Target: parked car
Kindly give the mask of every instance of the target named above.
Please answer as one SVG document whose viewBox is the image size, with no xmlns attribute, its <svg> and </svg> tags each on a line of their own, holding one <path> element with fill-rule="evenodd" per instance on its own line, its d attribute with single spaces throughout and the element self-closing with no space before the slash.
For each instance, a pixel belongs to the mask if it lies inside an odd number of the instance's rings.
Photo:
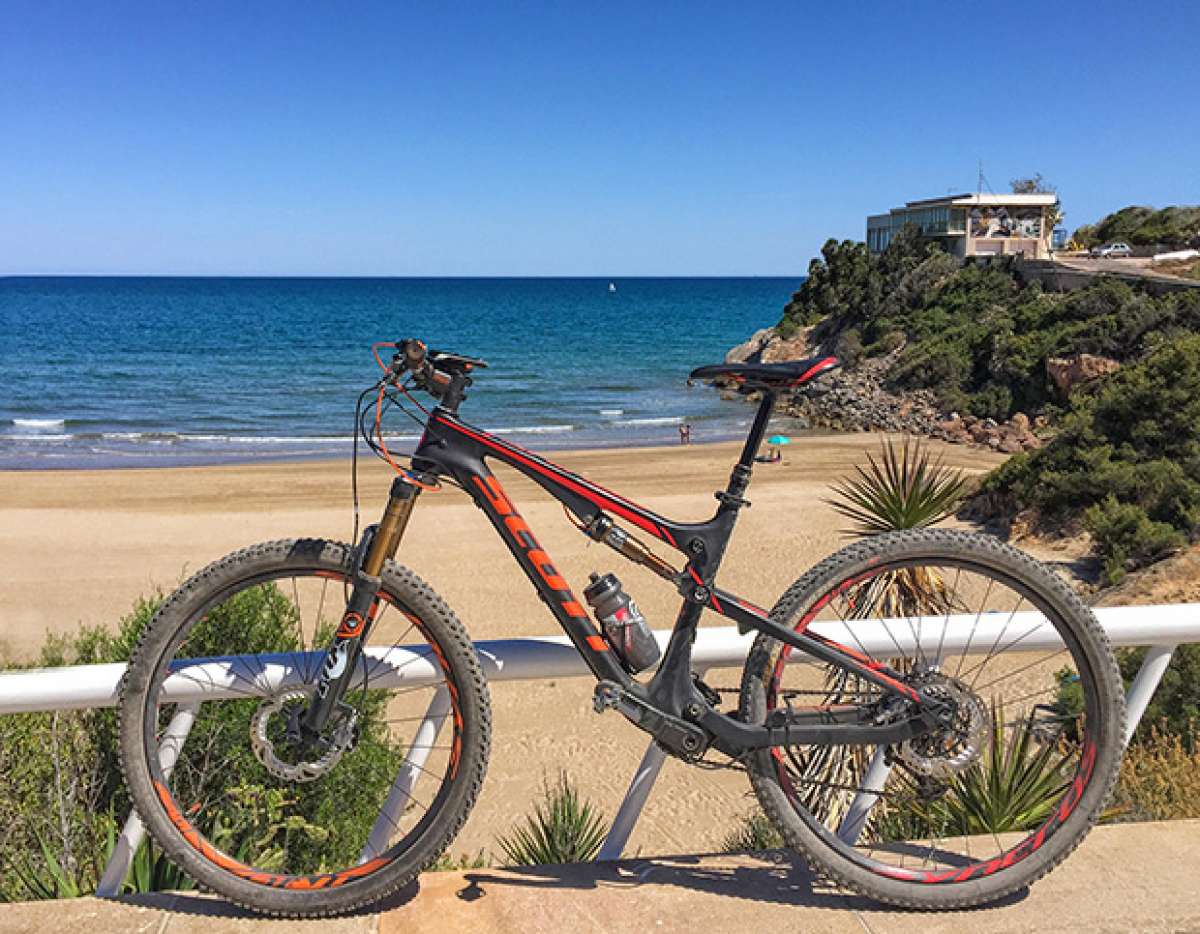
<svg viewBox="0 0 1200 934">
<path fill-rule="evenodd" d="M 1132 251 L 1128 244 L 1121 242 L 1115 242 L 1104 246 L 1096 247 L 1091 250 L 1091 256 L 1095 258 L 1124 258 L 1132 256 Z"/>
</svg>

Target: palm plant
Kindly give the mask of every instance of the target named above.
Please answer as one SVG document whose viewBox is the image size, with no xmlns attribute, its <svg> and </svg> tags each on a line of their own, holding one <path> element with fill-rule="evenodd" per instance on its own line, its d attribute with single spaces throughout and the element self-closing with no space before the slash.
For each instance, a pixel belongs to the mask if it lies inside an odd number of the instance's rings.
<svg viewBox="0 0 1200 934">
<path fill-rule="evenodd" d="M 962 472 L 946 467 L 939 459 L 932 462 L 928 447 L 917 439 L 906 437 L 899 451 L 890 437 L 884 440 L 879 461 L 868 453 L 869 470 L 856 466 L 857 476 L 844 478 L 832 487 L 838 498 L 826 501 L 840 514 L 857 524 L 846 533 L 863 537 L 896 530 L 925 528 L 936 524 L 952 514 L 965 489 L 966 479 Z"/>
<path fill-rule="evenodd" d="M 932 460 L 927 445 L 907 436 L 899 450 L 890 437 L 884 440 L 879 461 L 868 453 L 869 470 L 856 466 L 857 476 L 845 477 L 831 488 L 837 497 L 825 500 L 840 514 L 854 521 L 855 526 L 843 533 L 864 537 L 895 531 L 927 528 L 953 515 L 968 483 L 962 471 L 946 467 L 940 459 Z M 936 571 L 921 565 L 876 575 L 854 589 L 849 601 L 854 618 L 909 617 L 950 612 L 957 606 L 956 598 Z"/>
<path fill-rule="evenodd" d="M 535 805 L 535 813 L 526 817 L 523 824 L 516 826 L 509 835 L 500 837 L 498 843 L 507 865 L 514 866 L 542 865 L 592 861 L 599 851 L 607 832 L 608 824 L 591 803 L 581 798 L 564 771 L 554 785 L 544 788 L 542 801 Z"/>
<path fill-rule="evenodd" d="M 782 848 L 785 844 L 781 834 L 762 811 L 755 811 L 745 816 L 737 827 L 726 835 L 721 846 L 721 851 L 726 853 L 759 852 Z"/>
</svg>

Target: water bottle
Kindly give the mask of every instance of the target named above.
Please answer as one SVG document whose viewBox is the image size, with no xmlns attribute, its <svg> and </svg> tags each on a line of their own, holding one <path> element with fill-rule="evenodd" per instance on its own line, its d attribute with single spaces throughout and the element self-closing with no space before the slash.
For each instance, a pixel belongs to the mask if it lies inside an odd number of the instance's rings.
<svg viewBox="0 0 1200 934">
<path fill-rule="evenodd" d="M 605 638 L 626 669 L 633 675 L 654 664 L 660 658 L 660 649 L 646 621 L 631 598 L 625 593 L 619 580 L 612 572 L 601 576 L 593 572 L 590 576 L 590 583 L 583 593 L 601 626 Z"/>
</svg>

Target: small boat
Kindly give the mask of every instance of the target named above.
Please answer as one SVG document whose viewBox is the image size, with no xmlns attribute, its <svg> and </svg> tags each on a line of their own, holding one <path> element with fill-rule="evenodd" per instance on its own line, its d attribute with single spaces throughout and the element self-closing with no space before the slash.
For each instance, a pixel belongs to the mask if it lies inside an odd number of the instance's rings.
<svg viewBox="0 0 1200 934">
<path fill-rule="evenodd" d="M 617 290 L 615 283 L 610 281 L 608 288 L 609 293 L 615 293 Z"/>
</svg>

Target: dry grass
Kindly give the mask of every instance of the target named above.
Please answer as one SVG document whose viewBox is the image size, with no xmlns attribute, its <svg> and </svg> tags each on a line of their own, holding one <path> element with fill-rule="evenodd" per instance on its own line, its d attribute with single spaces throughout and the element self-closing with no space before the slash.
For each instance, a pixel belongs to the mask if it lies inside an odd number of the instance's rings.
<svg viewBox="0 0 1200 934">
<path fill-rule="evenodd" d="M 1191 279 L 1200 279 L 1200 259 L 1194 259 L 1175 263 L 1160 263 L 1152 266 L 1153 272 Z"/>
<path fill-rule="evenodd" d="M 1161 733 L 1155 729 L 1146 740 L 1130 746 L 1123 760 L 1113 800 L 1113 808 L 1123 819 L 1140 820 L 1160 820 L 1200 818 L 1200 749 L 1189 752 L 1178 735 Z"/>
</svg>

